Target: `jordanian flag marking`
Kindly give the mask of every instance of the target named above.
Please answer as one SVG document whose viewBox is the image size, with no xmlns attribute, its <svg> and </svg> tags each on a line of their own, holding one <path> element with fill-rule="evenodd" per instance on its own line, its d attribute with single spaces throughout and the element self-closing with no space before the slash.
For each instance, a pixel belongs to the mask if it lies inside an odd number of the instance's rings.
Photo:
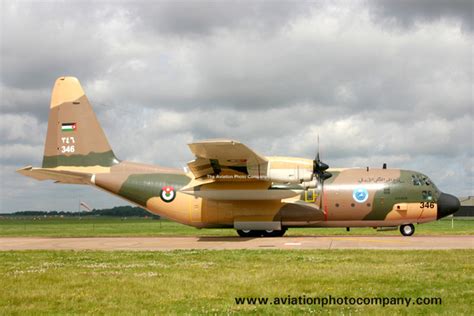
<svg viewBox="0 0 474 316">
<path fill-rule="evenodd" d="M 62 123 L 61 128 L 62 131 L 74 131 L 78 128 L 77 127 L 76 123 Z"/>
<path fill-rule="evenodd" d="M 174 188 L 171 186 L 164 186 L 161 190 L 160 196 L 163 201 L 168 203 L 173 201 L 176 196 L 176 194 Z"/>
</svg>

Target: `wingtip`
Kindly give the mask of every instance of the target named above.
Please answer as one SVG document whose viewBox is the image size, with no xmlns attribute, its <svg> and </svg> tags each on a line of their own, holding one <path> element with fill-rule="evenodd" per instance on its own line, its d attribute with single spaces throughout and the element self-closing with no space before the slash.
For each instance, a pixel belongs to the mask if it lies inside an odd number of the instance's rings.
<svg viewBox="0 0 474 316">
<path fill-rule="evenodd" d="M 16 172 L 20 173 L 24 171 L 30 171 L 33 167 L 30 165 L 23 167 L 16 170 Z"/>
<path fill-rule="evenodd" d="M 16 170 L 15 171 L 20 174 L 24 176 L 31 177 L 32 172 L 33 168 L 33 167 L 29 165 L 30 166 L 26 166 L 22 168 L 20 168 Z"/>
</svg>

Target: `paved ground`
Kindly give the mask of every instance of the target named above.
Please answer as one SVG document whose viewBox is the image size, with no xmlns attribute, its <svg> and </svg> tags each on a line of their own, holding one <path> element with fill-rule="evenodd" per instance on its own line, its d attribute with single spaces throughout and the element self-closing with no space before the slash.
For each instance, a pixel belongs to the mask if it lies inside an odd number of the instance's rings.
<svg viewBox="0 0 474 316">
<path fill-rule="evenodd" d="M 78 238 L 50 238 L 28 237 L 0 237 L 0 250 L 35 250 L 39 249 L 50 250 L 87 250 L 163 250 L 186 249 L 474 249 L 474 236 L 414 236 L 410 237 L 394 236 L 324 236 L 320 237 L 298 237 L 264 238 L 216 237 L 122 237 Z"/>
</svg>

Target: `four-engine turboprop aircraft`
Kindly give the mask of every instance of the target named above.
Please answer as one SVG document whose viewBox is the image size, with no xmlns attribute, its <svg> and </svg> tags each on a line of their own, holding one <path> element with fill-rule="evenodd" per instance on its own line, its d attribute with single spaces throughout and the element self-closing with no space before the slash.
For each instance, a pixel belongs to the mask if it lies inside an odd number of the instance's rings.
<svg viewBox="0 0 474 316">
<path fill-rule="evenodd" d="M 427 223 L 456 212 L 460 206 L 459 200 L 454 196 L 441 192 L 427 176 L 415 171 L 393 169 L 355 168 L 331 169 L 317 157 L 313 160 L 301 158 L 262 156 L 238 141 L 228 140 L 209 140 L 192 143 L 188 146 L 197 159 L 188 163 L 188 171 L 123 161 L 116 158 L 78 80 L 73 77 L 62 77 L 56 80 L 52 95 L 42 168 L 25 167 L 17 171 L 22 174 L 40 180 L 53 180 L 59 183 L 92 185 L 124 198 L 154 213 L 184 224 L 200 228 L 235 228 L 240 236 L 282 236 L 289 227 L 356 227 L 399 228 L 402 234 L 407 237 L 414 233 L 414 223 Z"/>
</svg>

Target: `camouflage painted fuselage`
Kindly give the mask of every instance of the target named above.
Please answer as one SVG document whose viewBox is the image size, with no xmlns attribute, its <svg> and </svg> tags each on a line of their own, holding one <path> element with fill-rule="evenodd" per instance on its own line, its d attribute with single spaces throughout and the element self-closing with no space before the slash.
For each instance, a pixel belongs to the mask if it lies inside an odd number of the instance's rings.
<svg viewBox="0 0 474 316">
<path fill-rule="evenodd" d="M 193 186 L 195 191 L 203 190 L 233 197 L 229 199 L 208 199 L 179 191 L 195 180 L 191 173 L 185 173 L 177 169 L 170 169 L 126 162 L 122 162 L 111 167 L 110 172 L 97 174 L 93 180 L 96 186 L 122 197 L 147 209 L 151 212 L 187 225 L 198 227 L 234 227 L 234 222 L 280 222 L 282 227 L 315 226 L 347 227 L 366 226 L 376 227 L 385 226 L 395 226 L 408 223 L 422 223 L 438 219 L 436 202 L 439 192 L 426 176 L 416 172 L 393 169 L 351 169 L 329 170 L 334 175 L 325 182 L 322 188 L 304 188 L 298 185 L 274 188 L 271 182 L 264 181 L 225 179 L 207 184 Z M 161 197 L 162 187 L 171 186 L 176 190 L 176 196 L 170 203 Z M 279 200 L 265 199 L 265 195 L 271 196 L 274 190 L 285 191 L 294 197 Z M 367 190 L 367 195 L 359 199 L 353 195 L 360 188 Z M 245 199 L 248 189 L 259 195 L 253 199 Z"/>
</svg>

